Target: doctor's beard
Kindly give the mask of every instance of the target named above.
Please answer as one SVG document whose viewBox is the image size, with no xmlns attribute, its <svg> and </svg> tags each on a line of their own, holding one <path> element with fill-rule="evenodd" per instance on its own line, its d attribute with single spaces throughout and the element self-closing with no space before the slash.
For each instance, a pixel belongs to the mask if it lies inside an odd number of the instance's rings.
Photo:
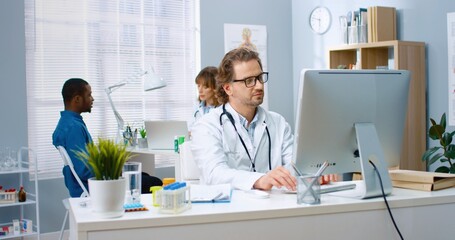
<svg viewBox="0 0 455 240">
<path fill-rule="evenodd" d="M 253 92 L 253 95 L 249 103 L 245 103 L 248 105 L 256 107 L 262 104 L 263 102 L 264 96 L 264 92 L 262 90 L 258 90 L 258 91 Z"/>
</svg>

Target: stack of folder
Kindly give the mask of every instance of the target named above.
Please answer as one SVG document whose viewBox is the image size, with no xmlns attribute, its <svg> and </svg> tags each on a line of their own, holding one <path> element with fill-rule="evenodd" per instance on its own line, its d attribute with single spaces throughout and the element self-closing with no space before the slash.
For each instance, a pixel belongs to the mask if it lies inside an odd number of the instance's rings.
<svg viewBox="0 0 455 240">
<path fill-rule="evenodd" d="M 394 187 L 428 191 L 433 191 L 453 187 L 455 186 L 455 174 L 442 173 L 407 170 L 390 170 L 389 172 L 392 183 Z"/>
<path fill-rule="evenodd" d="M 387 7 L 376 6 L 372 7 L 368 7 L 367 15 L 368 17 L 368 42 L 376 42 L 393 40 L 397 40 L 396 33 L 396 9 L 392 7 Z"/>
</svg>

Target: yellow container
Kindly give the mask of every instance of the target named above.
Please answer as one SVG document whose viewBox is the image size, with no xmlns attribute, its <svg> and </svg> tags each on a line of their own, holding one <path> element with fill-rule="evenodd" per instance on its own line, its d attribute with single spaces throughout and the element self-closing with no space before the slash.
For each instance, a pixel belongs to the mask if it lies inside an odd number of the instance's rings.
<svg viewBox="0 0 455 240">
<path fill-rule="evenodd" d="M 162 183 L 163 181 L 163 187 L 170 184 L 175 182 L 175 178 L 163 178 Z"/>
<path fill-rule="evenodd" d="M 160 205 L 157 200 L 157 195 L 158 191 L 162 190 L 162 187 L 160 186 L 153 186 L 151 187 L 150 188 L 150 192 L 152 192 L 152 199 L 153 203 L 152 201 L 153 206 L 157 207 L 160 206 Z"/>
</svg>

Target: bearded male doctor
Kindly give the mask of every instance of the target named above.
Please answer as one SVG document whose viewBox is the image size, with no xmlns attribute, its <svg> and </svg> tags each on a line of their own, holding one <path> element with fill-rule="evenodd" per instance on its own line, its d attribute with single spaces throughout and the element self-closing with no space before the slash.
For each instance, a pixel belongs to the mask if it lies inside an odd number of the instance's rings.
<svg viewBox="0 0 455 240">
<path fill-rule="evenodd" d="M 256 189 L 269 190 L 273 187 L 285 187 L 290 190 L 296 190 L 296 178 L 289 172 L 292 155 L 293 137 L 290 126 L 281 115 L 265 110 L 261 106 L 264 96 L 264 85 L 268 80 L 268 73 L 263 71 L 262 64 L 257 52 L 247 48 L 237 48 L 227 53 L 220 64 L 217 79 L 217 96 L 222 105 L 202 117 L 194 126 L 192 133 L 192 139 L 191 148 L 193 156 L 201 172 L 201 184 L 215 184 L 230 183 L 232 187 L 243 190 Z"/>
</svg>

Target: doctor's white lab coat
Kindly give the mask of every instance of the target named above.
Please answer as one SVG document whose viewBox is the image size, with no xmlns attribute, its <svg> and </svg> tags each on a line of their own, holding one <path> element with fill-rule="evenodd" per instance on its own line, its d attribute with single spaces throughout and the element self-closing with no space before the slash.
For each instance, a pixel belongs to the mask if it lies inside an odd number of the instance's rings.
<svg viewBox="0 0 455 240">
<path fill-rule="evenodd" d="M 258 106 L 257 113 L 258 121 L 254 131 L 254 142 L 251 141 L 247 131 L 240 123 L 239 114 L 228 104 L 226 104 L 226 111 L 231 113 L 235 122 L 236 127 L 245 144 L 252 159 L 255 164 L 255 168 L 257 172 L 253 172 L 252 165 L 250 160 L 232 124 L 225 114 L 220 118 L 223 111 L 221 106 L 211 111 L 196 122 L 192 129 L 192 139 L 191 148 L 194 159 L 201 171 L 201 184 L 216 184 L 231 183 L 231 186 L 237 189 L 247 190 L 252 188 L 255 182 L 266 173 L 269 171 L 269 140 L 266 130 L 266 125 L 270 133 L 271 147 L 271 170 L 281 165 L 289 169 L 292 157 L 293 145 L 293 136 L 289 125 L 282 116 L 276 113 L 267 111 Z"/>
</svg>

